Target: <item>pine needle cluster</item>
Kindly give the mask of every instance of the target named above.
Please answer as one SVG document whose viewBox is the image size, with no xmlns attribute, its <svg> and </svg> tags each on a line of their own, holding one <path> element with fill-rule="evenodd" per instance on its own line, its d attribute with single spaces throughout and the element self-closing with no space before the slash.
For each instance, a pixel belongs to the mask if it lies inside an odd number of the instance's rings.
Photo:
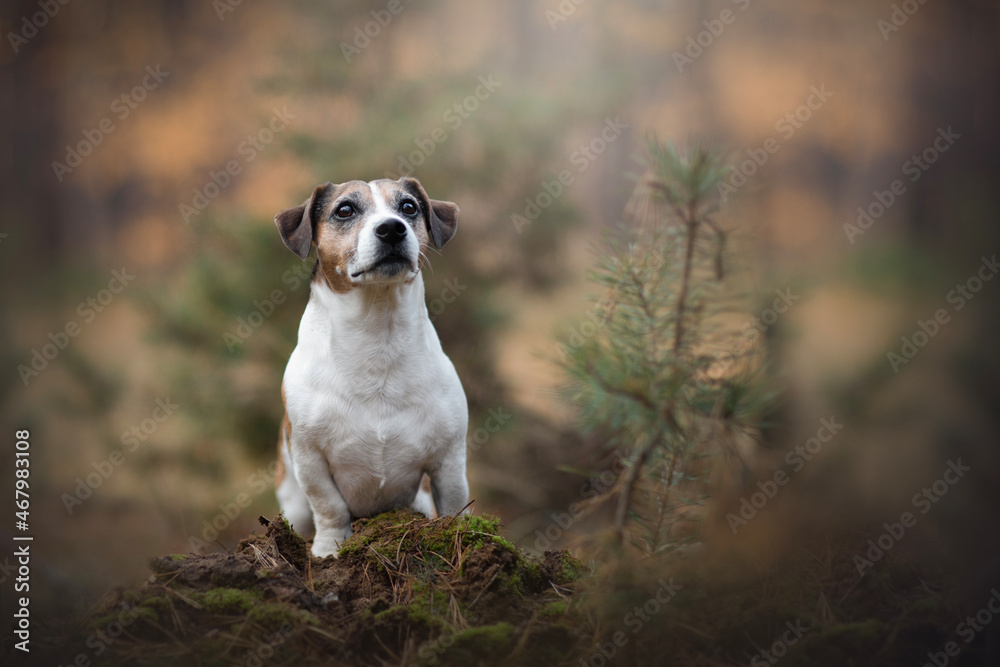
<svg viewBox="0 0 1000 667">
<path fill-rule="evenodd" d="M 628 539 L 647 552 L 656 552 L 697 536 L 697 507 L 705 502 L 710 486 L 707 482 L 718 463 L 735 461 L 745 470 L 736 440 L 752 432 L 764 405 L 752 352 L 740 346 L 722 314 L 734 307 L 733 295 L 727 292 L 727 238 L 731 230 L 723 226 L 717 184 L 725 180 L 729 168 L 717 154 L 697 145 L 683 152 L 671 144 L 650 139 L 645 173 L 624 217 L 634 223 L 610 243 L 610 251 L 599 254 L 591 278 L 603 289 L 590 318 L 594 323 L 569 346 L 561 346 L 563 365 L 569 377 L 567 396 L 577 406 L 581 429 L 606 435 L 606 446 L 621 460 L 623 471 L 613 488 L 597 502 L 616 500 L 613 529 L 619 542 Z"/>
</svg>

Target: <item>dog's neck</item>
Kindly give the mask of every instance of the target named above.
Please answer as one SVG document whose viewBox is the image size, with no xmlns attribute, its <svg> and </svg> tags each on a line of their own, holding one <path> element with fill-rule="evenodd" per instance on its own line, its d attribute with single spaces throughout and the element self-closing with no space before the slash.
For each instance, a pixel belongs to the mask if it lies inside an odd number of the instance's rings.
<svg viewBox="0 0 1000 667">
<path fill-rule="evenodd" d="M 414 280 L 392 284 L 359 287 L 343 293 L 334 292 L 322 277 L 312 281 L 310 298 L 303 324 L 309 323 L 310 335 L 318 336 L 330 345 L 330 351 L 340 362 L 365 365 L 399 364 L 407 355 L 411 355 L 423 348 L 428 324 L 422 276 L 418 274 Z"/>
</svg>

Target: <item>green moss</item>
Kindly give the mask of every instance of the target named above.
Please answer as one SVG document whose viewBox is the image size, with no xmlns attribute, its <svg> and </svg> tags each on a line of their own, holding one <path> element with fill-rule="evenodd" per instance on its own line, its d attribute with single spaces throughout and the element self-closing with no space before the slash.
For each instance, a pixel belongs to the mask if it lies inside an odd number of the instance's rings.
<svg viewBox="0 0 1000 667">
<path fill-rule="evenodd" d="M 228 588 L 216 588 L 201 594 L 193 592 L 190 597 L 204 606 L 206 612 L 223 615 L 232 615 L 248 613 L 260 599 L 262 595 L 257 591 Z"/>
<path fill-rule="evenodd" d="M 514 626 L 506 622 L 501 622 L 493 625 L 470 628 L 456 635 L 454 645 L 455 649 L 468 651 L 474 654 L 485 655 L 501 650 L 511 644 L 514 638 Z"/>
<path fill-rule="evenodd" d="M 345 541 L 338 553 L 338 557 L 342 558 L 346 556 L 367 552 L 367 546 L 373 541 L 370 535 L 360 535 L 356 533 Z"/>
<path fill-rule="evenodd" d="M 151 596 L 141 601 L 140 608 L 143 608 L 151 610 L 157 614 L 163 616 L 169 615 L 172 606 L 170 601 L 164 596 Z"/>
<path fill-rule="evenodd" d="M 424 627 L 426 632 L 437 634 L 452 630 L 450 624 L 444 620 L 444 608 L 431 613 L 428 607 L 418 604 L 403 604 L 393 606 L 372 615 L 371 617 L 375 624 L 389 623 L 395 625 L 404 625 L 411 629 Z"/>
<path fill-rule="evenodd" d="M 168 557 L 173 561 L 181 561 L 186 560 L 189 556 L 186 554 L 172 554 Z"/>
<path fill-rule="evenodd" d="M 499 532 L 500 518 L 493 515 L 477 515 L 465 514 L 457 525 L 456 530 L 470 531 L 495 535 Z"/>
<path fill-rule="evenodd" d="M 496 543 L 511 551 L 517 552 L 518 548 L 511 542 L 502 537 L 498 536 L 495 536 L 491 539 Z"/>
<path fill-rule="evenodd" d="M 543 577 L 540 566 L 537 562 L 525 560 L 521 560 L 518 564 L 517 570 L 510 576 L 508 581 L 513 592 L 523 597 L 524 595 L 539 591 L 543 583 Z"/>
<path fill-rule="evenodd" d="M 563 600 L 557 600 L 548 603 L 541 608 L 538 613 L 538 617 L 541 619 L 554 619 L 565 615 L 568 609 L 568 603 Z"/>
<path fill-rule="evenodd" d="M 286 603 L 257 603 L 247 613 L 247 621 L 264 627 L 269 630 L 275 630 L 288 625 L 296 626 L 305 624 L 314 625 L 320 625 L 319 619 L 313 614 Z"/>
<path fill-rule="evenodd" d="M 406 605 L 396 605 L 375 613 L 371 613 L 371 611 L 367 609 L 362 612 L 362 617 L 368 616 L 377 621 L 381 622 L 391 618 L 393 618 L 401 614 L 408 614 L 410 608 Z"/>
<path fill-rule="evenodd" d="M 448 609 L 450 596 L 440 588 L 418 580 L 413 583 L 413 597 L 410 605 L 412 610 L 420 615 L 433 618 L 438 617 L 444 617 Z"/>
<path fill-rule="evenodd" d="M 563 557 L 562 562 L 561 579 L 561 583 L 570 583 L 579 580 L 587 571 L 586 566 L 579 560 L 568 555 Z"/>
</svg>

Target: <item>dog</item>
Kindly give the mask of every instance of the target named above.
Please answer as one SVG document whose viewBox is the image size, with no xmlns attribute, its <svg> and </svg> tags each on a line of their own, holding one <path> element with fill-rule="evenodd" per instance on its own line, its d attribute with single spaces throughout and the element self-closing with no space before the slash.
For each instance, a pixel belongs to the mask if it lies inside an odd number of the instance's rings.
<svg viewBox="0 0 1000 667">
<path fill-rule="evenodd" d="M 300 323 L 297 343 L 287 364 L 281 389 L 285 412 L 280 431 L 276 494 L 285 517 L 304 536 L 316 530 L 311 549 L 315 557 L 335 556 L 351 532 L 352 517 L 369 517 L 394 508 L 409 507 L 433 518 L 434 513 L 455 515 L 466 510 L 469 493 L 466 472 L 467 401 L 459 376 L 443 349 L 428 315 L 421 271 L 430 249 L 441 250 L 456 232 L 459 209 L 455 203 L 430 199 L 417 179 L 405 177 L 396 181 L 388 179 L 319 184 L 304 204 L 278 212 L 274 220 L 285 246 L 305 261 L 315 244 L 319 256 L 310 285 L 310 296 Z M 421 489 L 424 476 L 429 477 L 431 493 Z"/>
</svg>

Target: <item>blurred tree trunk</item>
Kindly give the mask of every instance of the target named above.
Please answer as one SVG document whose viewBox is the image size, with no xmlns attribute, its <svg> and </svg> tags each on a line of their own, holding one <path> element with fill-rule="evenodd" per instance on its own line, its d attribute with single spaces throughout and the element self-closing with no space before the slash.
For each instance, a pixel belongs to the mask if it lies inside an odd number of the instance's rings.
<svg viewBox="0 0 1000 667">
<path fill-rule="evenodd" d="M 74 111 L 77 105 L 70 80 L 75 59 L 85 49 L 89 60 L 101 58 L 100 71 L 94 72 L 96 79 L 119 68 L 119 50 L 107 45 L 134 39 L 137 28 L 128 29 L 128 16 L 132 8 L 114 0 L 92 0 L 85 5 L 59 5 L 59 12 L 14 52 L 8 33 L 21 34 L 25 17 L 30 18 L 40 11 L 37 0 L 17 0 L 6 5 L 2 13 L 4 45 L 0 48 L 0 124 L 4 135 L 0 145 L 0 208 L 5 232 L 18 234 L 19 259 L 25 268 L 36 266 L 40 268 L 87 249 L 92 249 L 135 215 L 138 196 L 135 184 L 121 183 L 105 191 L 89 192 L 77 185 L 72 173 L 60 182 L 52 167 L 54 161 L 65 162 L 66 146 L 78 142 L 87 123 L 101 120 L 81 118 Z M 142 12 L 159 18 L 157 24 L 170 51 L 163 54 L 165 66 L 172 54 L 183 54 L 188 43 L 208 38 L 217 43 L 225 39 L 226 32 L 211 6 L 192 0 L 149 0 L 142 5 Z M 81 12 L 108 18 L 104 27 L 95 30 L 92 23 L 80 22 Z M 205 25 L 213 34 L 207 37 Z M 140 27 L 148 31 L 148 22 Z"/>
</svg>

